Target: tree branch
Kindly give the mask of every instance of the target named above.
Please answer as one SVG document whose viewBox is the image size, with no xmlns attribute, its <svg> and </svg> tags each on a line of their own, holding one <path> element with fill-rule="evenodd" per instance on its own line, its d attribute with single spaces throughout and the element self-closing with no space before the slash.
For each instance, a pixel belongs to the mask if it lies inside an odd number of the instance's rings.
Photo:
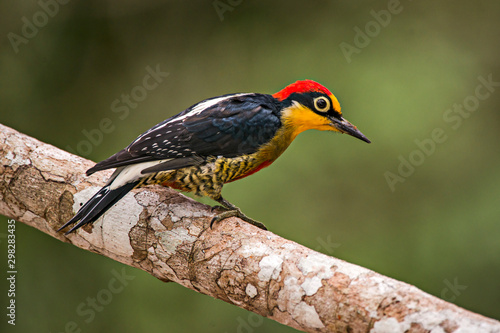
<svg viewBox="0 0 500 333">
<path fill-rule="evenodd" d="M 306 332 L 431 332 L 500 332 L 500 322 L 468 311 L 423 292 L 415 287 L 386 277 L 364 268 L 319 253 L 267 231 L 263 231 L 236 218 L 229 218 L 209 229 L 210 218 L 215 214 L 210 207 L 190 199 L 168 188 L 150 187 L 132 191 L 93 225 L 89 225 L 67 237 L 55 231 L 103 184 L 111 172 L 100 172 L 87 178 L 84 173 L 94 163 L 27 136 L 0 124 L 0 213 L 34 227 L 53 237 L 86 250 L 98 253 L 130 266 L 139 268 L 164 281 L 173 281 L 201 293 L 209 295 Z"/>
</svg>

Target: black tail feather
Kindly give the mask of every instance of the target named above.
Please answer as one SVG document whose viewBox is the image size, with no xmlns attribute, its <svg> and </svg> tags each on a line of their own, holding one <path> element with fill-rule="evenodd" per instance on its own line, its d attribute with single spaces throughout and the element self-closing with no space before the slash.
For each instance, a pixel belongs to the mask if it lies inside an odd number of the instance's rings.
<svg viewBox="0 0 500 333">
<path fill-rule="evenodd" d="M 61 227 L 57 230 L 59 231 L 76 222 L 79 221 L 76 225 L 72 227 L 69 231 L 65 233 L 67 235 L 72 232 L 85 225 L 94 222 L 118 201 L 137 185 L 139 181 L 128 183 L 121 187 L 111 190 L 109 185 L 107 185 L 102 188 L 80 208 L 76 215 Z"/>
</svg>

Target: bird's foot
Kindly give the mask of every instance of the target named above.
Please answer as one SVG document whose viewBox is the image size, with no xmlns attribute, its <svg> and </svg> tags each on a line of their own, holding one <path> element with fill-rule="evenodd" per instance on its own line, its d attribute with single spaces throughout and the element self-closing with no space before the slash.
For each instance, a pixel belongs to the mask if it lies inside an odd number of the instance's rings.
<svg viewBox="0 0 500 333">
<path fill-rule="evenodd" d="M 250 218 L 243 213 L 242 213 L 240 209 L 235 207 L 235 208 L 227 210 L 221 213 L 220 213 L 213 218 L 212 219 L 210 224 L 210 228 L 212 228 L 213 224 L 217 222 L 219 222 L 227 218 L 232 217 L 237 217 L 263 230 L 267 230 L 267 229 L 264 224 L 260 222 Z"/>
<path fill-rule="evenodd" d="M 220 210 L 227 210 L 227 208 L 221 205 L 216 205 L 211 207 L 211 212 L 214 212 Z"/>
</svg>

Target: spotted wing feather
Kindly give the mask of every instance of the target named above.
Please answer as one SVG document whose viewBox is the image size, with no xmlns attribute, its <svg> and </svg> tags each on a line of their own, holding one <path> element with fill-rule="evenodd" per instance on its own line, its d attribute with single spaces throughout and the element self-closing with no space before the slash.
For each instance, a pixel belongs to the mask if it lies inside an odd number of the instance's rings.
<svg viewBox="0 0 500 333">
<path fill-rule="evenodd" d="M 200 164 L 210 156 L 234 157 L 256 152 L 261 145 L 269 141 L 275 134 L 280 125 L 279 112 L 279 106 L 273 96 L 262 94 L 233 94 L 219 97 L 203 101 L 160 123 L 141 135 L 126 148 L 88 170 L 86 174 L 91 174 L 97 171 L 150 161 L 165 160 L 147 172 L 170 170 Z"/>
</svg>

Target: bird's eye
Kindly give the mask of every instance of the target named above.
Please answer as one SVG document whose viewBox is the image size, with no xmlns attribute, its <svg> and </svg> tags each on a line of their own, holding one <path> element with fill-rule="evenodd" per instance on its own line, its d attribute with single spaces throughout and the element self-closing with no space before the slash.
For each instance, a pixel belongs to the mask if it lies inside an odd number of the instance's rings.
<svg viewBox="0 0 500 333">
<path fill-rule="evenodd" d="M 330 108 L 330 101 L 325 97 L 316 97 L 318 98 L 314 99 L 314 105 L 316 109 L 317 110 L 321 112 L 327 112 Z"/>
</svg>

